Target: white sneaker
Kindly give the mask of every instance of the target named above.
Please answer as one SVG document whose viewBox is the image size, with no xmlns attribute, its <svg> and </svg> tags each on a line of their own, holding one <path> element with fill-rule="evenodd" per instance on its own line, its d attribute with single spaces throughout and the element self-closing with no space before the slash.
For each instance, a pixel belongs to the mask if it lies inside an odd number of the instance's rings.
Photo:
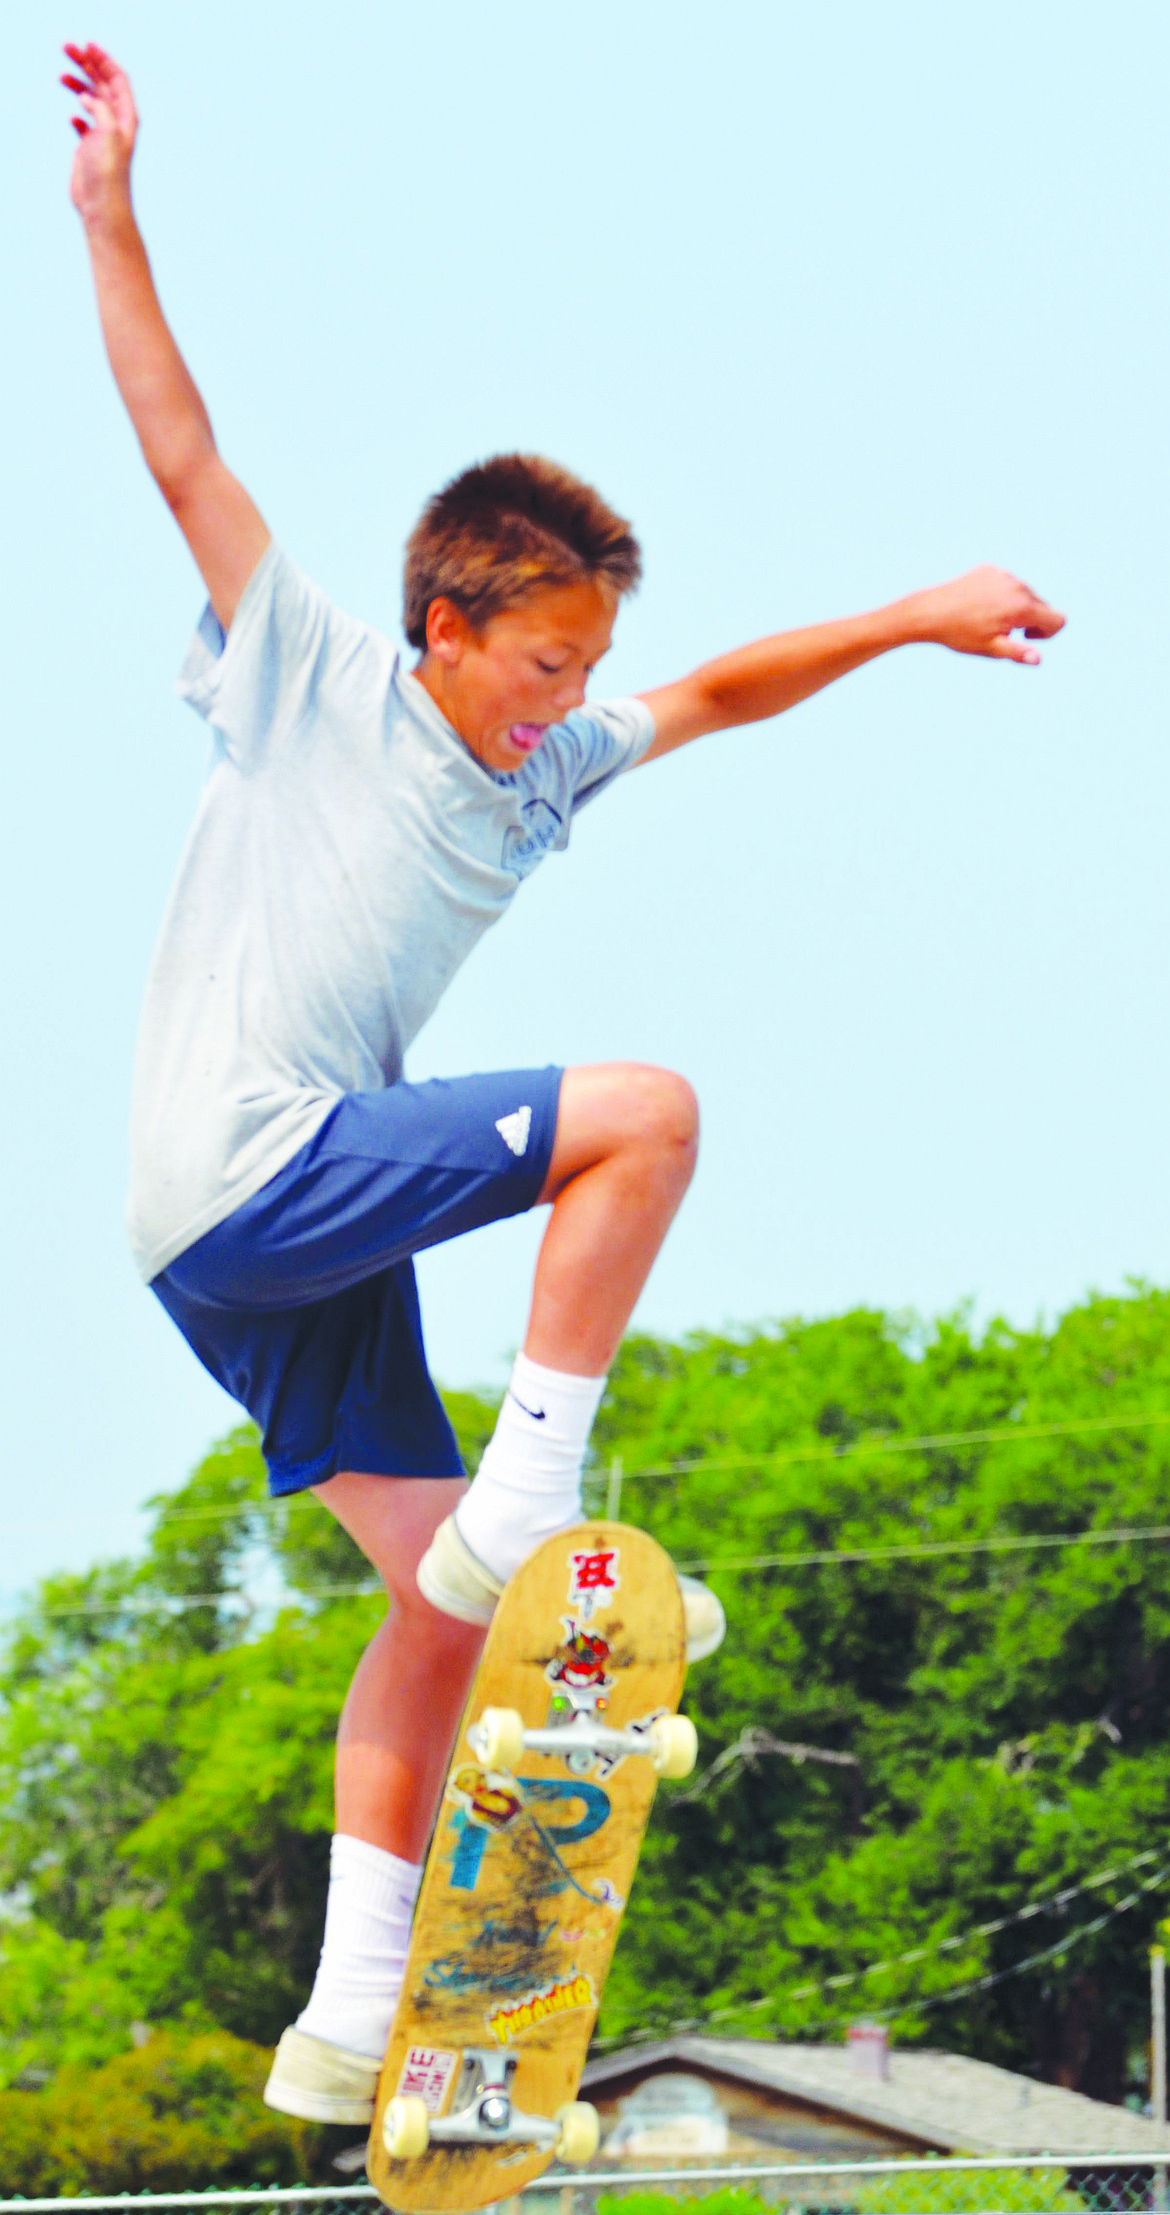
<svg viewBox="0 0 1170 2215">
<path fill-rule="evenodd" d="M 306 2120 L 343 2124 L 368 2124 L 372 2119 L 382 2062 L 288 2027 L 281 2036 L 262 2098 L 270 2107 Z"/>
<path fill-rule="evenodd" d="M 706 1658 L 720 1646 L 726 1634 L 726 1616 L 721 1602 L 711 1588 L 695 1577 L 678 1572 L 678 1580 L 683 1600 L 687 1643 L 687 1662 L 691 1665 Z"/>
<path fill-rule="evenodd" d="M 425 1598 L 436 1608 L 462 1621 L 484 1626 L 490 1622 L 504 1584 L 469 1550 L 452 1513 L 438 1528 L 431 1544 L 419 1563 L 416 1581 Z M 695 1578 L 679 1574 L 684 1607 L 688 1664 L 705 1658 L 720 1646 L 727 1628 L 723 1607 L 712 1590 Z"/>
</svg>

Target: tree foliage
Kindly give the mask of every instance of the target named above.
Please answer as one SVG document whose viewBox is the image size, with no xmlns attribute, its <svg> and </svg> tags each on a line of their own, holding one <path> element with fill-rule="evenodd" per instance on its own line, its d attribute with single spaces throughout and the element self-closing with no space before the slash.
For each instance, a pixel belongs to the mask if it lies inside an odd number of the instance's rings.
<svg viewBox="0 0 1170 2215">
<path fill-rule="evenodd" d="M 1089 1300 L 1049 1333 L 992 1326 L 978 1342 L 960 1315 L 927 1332 L 868 1312 L 733 1341 L 705 1337 L 681 1349 L 629 1343 L 602 1424 L 631 1467 L 692 1470 L 629 1482 L 624 1499 L 681 1561 L 710 1563 L 733 1627 L 724 1649 L 695 1675 L 690 1701 L 707 1759 L 760 1723 L 785 1739 L 855 1756 L 857 1769 L 779 1760 L 732 1766 L 697 1799 L 676 1790 L 648 1844 L 603 2025 L 614 2036 L 658 2018 L 724 2011 L 725 2028 L 799 2036 L 874 2010 L 891 2013 L 898 2037 L 946 2044 L 1116 2099 L 1145 2006 L 1145 1944 L 1160 1894 L 1044 1969 L 950 2002 L 948 1989 L 1006 1970 L 1133 1890 L 1134 1878 L 1096 1892 L 1063 1920 L 1044 1915 L 980 1939 L 971 1930 L 1162 1842 L 1170 1793 L 1170 1564 L 1162 1543 L 893 1555 L 888 1551 L 1161 1524 L 1165 1512 L 1170 1428 L 1143 1419 L 1170 1409 L 1169 1297 L 1138 1287 L 1127 1298 Z M 946 1938 L 964 1942 L 848 1988 L 793 2002 L 792 1990 Z M 883 1551 L 883 1558 L 720 1570 L 717 1564 L 776 1555 Z"/>
<path fill-rule="evenodd" d="M 1077 1935 L 1160 1864 L 981 1936 L 977 1929 L 1162 1844 L 1170 1808 L 1170 1563 L 1161 1541 L 1002 1549 L 998 1543 L 1161 1524 L 1167 1487 L 1170 1401 L 1170 1294 L 1137 1286 L 1121 1299 L 1090 1298 L 1051 1330 L 973 1329 L 962 1314 L 930 1327 L 873 1312 L 673 1343 L 635 1336 L 621 1350 L 598 1422 L 589 1504 L 602 1505 L 614 1457 L 623 1463 L 622 1515 L 655 1531 L 680 1563 L 707 1566 L 728 1610 L 730 1637 L 688 1688 L 705 1770 L 747 1730 L 851 1758 L 845 1765 L 762 1753 L 660 1794 L 602 2015 L 605 2038 L 682 2020 L 773 2036 L 828 2035 L 857 2014 L 888 2014 L 898 2039 L 950 2046 L 1117 2099 L 1145 2027 L 1145 1942 L 1167 1899 L 1163 1886 L 1089 1936 Z M 85 2075 L 133 2087 L 219 2036 L 266 2047 L 304 2001 L 320 1939 L 329 1830 L 333 1728 L 350 1673 L 385 1604 L 366 1565 L 314 1499 L 267 1504 L 255 1435 L 244 1427 L 220 1442 L 178 1493 L 158 1499 L 144 1558 L 46 1581 L 9 1632 L 0 1691 L 0 2143 Z M 452 1410 L 472 1461 L 493 1420 L 490 1403 L 464 1393 Z M 270 2182 L 271 2141 L 256 2137 L 247 2174 Z M 223 2175 L 211 2154 L 189 2154 L 202 2182 Z M 165 2027 L 134 2053 L 132 2024 Z M 871 1975 L 872 1964 L 913 1950 L 919 1958 Z M 277 1596 L 259 1612 L 243 1596 L 266 1585 Z M 1028 1955 L 1056 1948 L 1047 1963 L 1009 1975 Z M 89 2186 L 115 2174 L 95 2159 Z"/>
<path fill-rule="evenodd" d="M 270 2056 L 220 2031 L 184 2038 L 165 2033 L 91 2070 L 69 2064 L 46 2091 L 0 2091 L 0 2132 L 6 2193 L 28 2196 L 183 2190 L 195 2179 L 206 2188 L 259 2184 L 294 2185 L 316 2171 L 324 2132 L 266 2109 L 260 2098 Z"/>
</svg>

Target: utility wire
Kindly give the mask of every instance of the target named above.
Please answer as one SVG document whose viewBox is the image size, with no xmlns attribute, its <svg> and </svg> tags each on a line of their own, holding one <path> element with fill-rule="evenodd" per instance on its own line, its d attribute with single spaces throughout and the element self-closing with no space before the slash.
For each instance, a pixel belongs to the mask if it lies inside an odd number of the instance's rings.
<svg viewBox="0 0 1170 2215">
<path fill-rule="evenodd" d="M 1050 1946 L 999 1972 L 993 1972 L 942 1993 L 926 1996 L 911 2003 L 910 2010 L 898 2006 L 883 2010 L 879 2019 L 888 2020 L 904 2012 L 921 2012 L 994 1987 L 1013 1977 L 1059 1957 L 1132 1909 L 1144 1897 L 1159 1887 L 1170 1873 L 1170 1864 L 1163 1864 L 1153 1875 L 1138 1886 L 1131 1894 L 1096 1918 L 1070 1933 Z"/>
<path fill-rule="evenodd" d="M 676 1563 L 683 1572 L 733 1574 L 820 1566 L 839 1567 L 872 1562 L 959 1557 L 1170 1540 L 1170 1524 L 1150 1526 L 1128 1526 L 1089 1531 L 850 1549 L 831 1549 L 739 1557 L 710 1556 Z M 221 1593 L 72 1603 L 34 1610 L 37 1620 L 133 1613 L 181 1614 L 189 1609 L 227 1606 L 236 1601 L 245 1614 L 256 1605 L 234 1588 Z M 345 1598 L 374 1596 L 379 1588 L 366 1584 L 340 1584 L 317 1588 L 294 1588 L 284 1604 L 295 1606 L 304 1601 L 324 1604 Z"/>
<path fill-rule="evenodd" d="M 656 2027 L 650 2025 L 633 2040 L 621 2037 L 598 2041 L 601 2046 L 644 2042 L 675 2033 L 700 2031 L 710 2024 L 847 1988 L 879 1974 L 957 1949 L 1045 1913 L 1062 1911 L 1069 1902 L 1157 1858 L 1155 1850 L 1146 1850 L 1129 1860 L 996 1919 L 849 1972 L 797 1986 L 782 1995 L 771 1994 Z M 872 2014 L 870 2019 L 884 2021 L 926 2010 L 989 1989 L 1065 1953 L 1131 1909 L 1170 1875 L 1170 1863 L 1164 1863 L 1120 1902 L 1050 1945 L 1003 1969 L 915 1999 L 902 2000 Z M 830 2020 L 820 2027 L 839 2027 Z M 801 2030 L 814 2027 L 802 2021 Z"/>
<path fill-rule="evenodd" d="M 728 1459 L 697 1458 L 664 1466 L 623 1472 L 623 1481 L 638 1479 L 664 1479 L 684 1474 L 843 1459 L 869 1453 L 896 1454 L 980 1444 L 993 1444 L 1079 1434 L 1165 1426 L 1170 1423 L 1170 1409 L 1127 1417 L 1074 1419 L 1034 1424 L 1017 1424 L 904 1438 L 888 1433 L 835 1444 L 736 1456 Z M 587 1473 L 594 1476 L 604 1473 L 595 1468 Z"/>
<path fill-rule="evenodd" d="M 680 1569 L 688 1571 L 740 1573 L 759 1569 L 835 1566 L 878 1561 L 1021 1552 L 1049 1549 L 1170 1539 L 1170 1525 L 1151 1526 L 1127 1526 L 1096 1531 L 1019 1536 L 1011 1535 L 974 1540 L 929 1542 L 869 1548 L 823 1550 L 742 1557 L 712 1557 L 677 1563 Z"/>
<path fill-rule="evenodd" d="M 678 1564 L 688 1572 L 731 1574 L 875 1562 L 1034 1551 L 1070 1547 L 1165 1541 L 1170 1538 L 1170 1524 L 1024 1536 L 1017 1535 L 866 1548 L 835 1548 L 746 1556 L 707 1557 Z M 623 1472 L 623 1482 L 816 1461 L 834 1461 L 864 1453 L 924 1452 L 963 1445 L 1009 1443 L 1048 1437 L 1086 1435 L 1170 1425 L 1170 1409 L 1120 1418 L 1091 1418 L 1032 1425 L 1011 1425 L 960 1432 L 868 1439 L 831 1447 L 805 1448 L 724 1459 L 705 1459 Z M 219 1608 L 238 1600 L 245 1612 L 250 1604 L 234 1592 L 175 1596 L 164 1599 L 74 1603 L 36 1610 L 40 1620 L 119 1614 L 180 1613 L 206 1607 Z M 227 1507 L 160 1509 L 159 1530 L 181 1523 L 241 1521 L 270 1510 L 296 1508 L 309 1496 L 296 1494 L 284 1499 L 260 1499 Z M 371 1588 L 363 1583 L 299 1590 L 289 1600 L 322 1603 L 369 1594 Z M 601 1478 L 603 1469 L 588 1470 L 587 1480 Z"/>
<path fill-rule="evenodd" d="M 254 1600 L 237 1589 L 229 1589 L 219 1593 L 141 1598 L 131 1595 L 119 1600 L 83 1602 L 34 1610 L 34 1621 L 111 1616 L 178 1616 L 192 1610 L 225 1608 L 246 1617 L 269 1605 L 280 1609 L 297 1607 L 304 1601 L 323 1602 L 360 1597 L 370 1598 L 385 1597 L 385 1593 L 376 1585 L 364 1583 L 303 1590 L 299 1588 L 272 1602 Z"/>
<path fill-rule="evenodd" d="M 725 1458 L 697 1457 L 661 1466 L 651 1465 L 622 1472 L 622 1482 L 667 1480 L 675 1477 L 816 1462 L 831 1462 L 866 1454 L 903 1454 L 982 1444 L 1003 1444 L 1047 1438 L 1170 1426 L 1170 1409 L 1122 1417 L 1090 1418 L 1032 1424 L 1010 1424 L 979 1429 L 902 1437 L 888 1433 L 835 1444 L 780 1449 Z M 166 1526 L 183 1522 L 211 1522 L 239 1520 L 277 1510 L 299 1510 L 309 1505 L 309 1495 L 303 1492 L 276 1498 L 261 1497 L 238 1504 L 160 1510 L 159 1523 Z M 586 1481 L 600 1482 L 608 1472 L 598 1463 L 586 1471 Z"/>
<path fill-rule="evenodd" d="M 1073 1900 L 1112 1881 L 1157 1858 L 1156 1849 L 1144 1851 L 1120 1865 L 1094 1874 L 1080 1883 L 1024 1905 L 1011 1913 L 985 1922 L 959 1934 L 953 1934 L 869 1965 L 862 1970 L 843 1973 L 793 1989 L 787 1996 L 791 2000 L 804 1999 L 822 1991 L 842 1989 L 867 1978 L 948 1951 L 961 1949 L 974 1941 L 989 1937 L 1044 1913 L 1061 1912 Z M 1014 1974 L 1026 1964 L 1016 1964 L 1004 1974 Z M 1146 1888 L 1158 1881 L 1164 1870 L 1159 1871 Z M 1128 1907 L 1139 1896 L 1137 1892 L 1124 1904 Z M 1121 1909 L 1110 1909 L 1105 1920 Z"/>
</svg>

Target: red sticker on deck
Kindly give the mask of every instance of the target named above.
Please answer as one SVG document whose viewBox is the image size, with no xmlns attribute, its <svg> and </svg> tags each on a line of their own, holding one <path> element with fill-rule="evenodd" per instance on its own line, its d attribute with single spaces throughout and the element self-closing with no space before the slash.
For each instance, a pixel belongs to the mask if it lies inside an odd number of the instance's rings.
<svg viewBox="0 0 1170 2215">
<path fill-rule="evenodd" d="M 429 2114 L 438 2114 L 443 2106 L 458 2058 L 456 2053 L 417 2045 L 408 2048 L 397 2089 L 399 2096 L 421 2097 Z"/>
<path fill-rule="evenodd" d="M 618 1591 L 621 1581 L 619 1569 L 620 1549 L 616 1548 L 574 1551 L 570 1556 L 570 1582 L 568 1596 L 569 1603 L 587 1623 L 597 1602 L 612 1597 Z"/>
</svg>

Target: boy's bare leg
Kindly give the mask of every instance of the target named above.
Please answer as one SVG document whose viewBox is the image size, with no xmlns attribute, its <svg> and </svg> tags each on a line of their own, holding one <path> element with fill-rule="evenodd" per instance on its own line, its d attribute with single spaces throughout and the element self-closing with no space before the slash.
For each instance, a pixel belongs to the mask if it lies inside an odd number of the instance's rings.
<svg viewBox="0 0 1170 2215">
<path fill-rule="evenodd" d="M 309 2004 L 282 2039 L 264 2097 L 274 2106 L 324 2119 L 362 2120 L 372 2107 L 374 2077 L 401 1980 L 421 1863 L 459 1719 L 483 1642 L 484 1630 L 428 1603 L 414 1581 L 420 1560 L 468 1490 L 463 1480 L 398 1479 L 350 1470 L 315 1489 L 383 1577 L 391 1610 L 358 1665 L 342 1714 L 336 1756 L 336 1821 L 324 1947 Z M 541 1199 L 553 1204 L 537 1267 L 525 1358 L 556 1415 L 558 1403 L 579 1394 L 591 1411 L 628 1318 L 692 1172 L 697 1138 L 695 1099 L 682 1080 L 634 1064 L 566 1072 L 562 1082 L 553 1155 Z M 579 1504 L 579 1471 L 588 1430 L 583 1422 L 568 1483 L 558 1495 L 559 1528 Z M 521 1546 L 539 1541 L 527 1516 L 505 1491 L 504 1525 Z"/>
<path fill-rule="evenodd" d="M 422 1859 L 446 1769 L 450 1749 L 483 1643 L 484 1631 L 440 1614 L 426 1602 L 415 1583 L 416 1566 L 438 1526 L 466 1490 L 465 1479 L 394 1478 L 345 1471 L 316 1491 L 384 1579 L 391 1601 L 389 1614 L 363 1655 L 350 1686 L 338 1732 L 335 1773 L 336 1830 L 378 1846 L 413 1864 Z"/>
<path fill-rule="evenodd" d="M 562 1083 L 554 1148 L 541 1200 L 553 1203 L 536 1271 L 526 1350 L 533 1360 L 571 1375 L 600 1376 L 608 1368 L 643 1284 L 693 1172 L 697 1142 L 697 1109 L 691 1088 L 680 1078 L 632 1063 L 566 1070 Z M 346 1471 L 316 1490 L 379 1572 L 391 1596 L 391 1611 L 360 1662 L 343 1711 L 336 1751 L 336 1828 L 411 1861 L 421 1859 L 484 1632 L 431 1608 L 415 1584 L 415 1571 L 435 1532 L 466 1490 L 464 1480 L 408 1479 Z"/>
<path fill-rule="evenodd" d="M 553 1155 L 540 1200 L 554 1203 L 537 1264 L 525 1352 L 546 1367 L 575 1375 L 600 1376 L 609 1368 L 634 1307 L 694 1171 L 698 1140 L 698 1107 L 692 1088 L 683 1078 L 655 1068 L 623 1063 L 568 1069 L 562 1079 Z"/>
</svg>

